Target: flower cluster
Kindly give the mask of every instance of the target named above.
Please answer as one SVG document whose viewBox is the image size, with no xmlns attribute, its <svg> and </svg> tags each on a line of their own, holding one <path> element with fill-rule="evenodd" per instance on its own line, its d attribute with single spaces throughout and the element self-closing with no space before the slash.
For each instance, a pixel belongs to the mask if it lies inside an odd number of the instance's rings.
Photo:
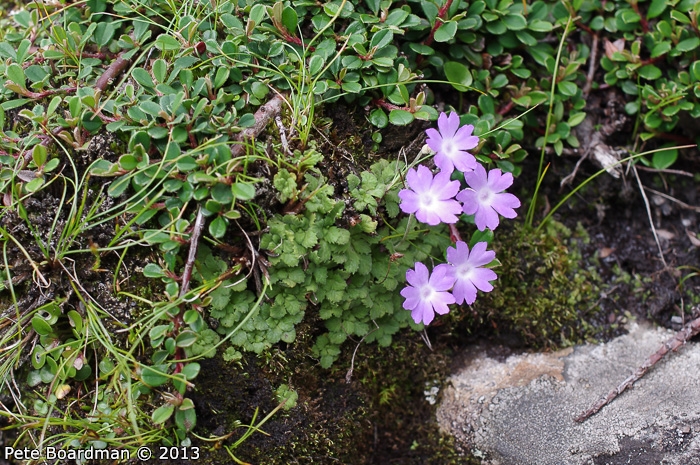
<svg viewBox="0 0 700 465">
<path fill-rule="evenodd" d="M 399 191 L 400 207 L 405 213 L 415 214 L 418 221 L 434 226 L 443 223 L 452 224 L 457 223 L 459 214 L 474 215 L 474 222 L 479 230 L 494 229 L 499 225 L 499 215 L 511 219 L 516 217 L 515 208 L 520 207 L 520 201 L 512 194 L 503 192 L 513 184 L 513 176 L 498 169 L 487 171 L 468 150 L 475 148 L 480 140 L 472 135 L 474 128 L 471 124 L 461 127 L 458 115 L 442 113 L 438 119 L 438 130 L 428 128 L 426 144 L 435 152 L 434 163 L 440 170 L 435 176 L 428 167 L 421 165 L 407 172 L 408 189 Z M 449 311 L 448 304 L 471 304 L 475 301 L 477 289 L 487 293 L 493 289 L 491 281 L 497 278 L 496 272 L 483 267 L 494 260 L 495 252 L 486 250 L 487 242 L 478 242 L 470 249 L 466 243 L 458 240 L 454 246 L 447 249 L 447 264 L 437 265 L 431 274 L 423 263 L 417 262 L 414 269 L 409 269 L 406 274 L 408 285 L 400 293 L 405 299 L 403 307 L 411 311 L 414 322 L 428 324 L 433 320 L 435 313 L 445 314 Z M 451 180 L 451 175 L 455 169 L 463 172 L 467 187 L 461 190 L 460 181 Z"/>
</svg>

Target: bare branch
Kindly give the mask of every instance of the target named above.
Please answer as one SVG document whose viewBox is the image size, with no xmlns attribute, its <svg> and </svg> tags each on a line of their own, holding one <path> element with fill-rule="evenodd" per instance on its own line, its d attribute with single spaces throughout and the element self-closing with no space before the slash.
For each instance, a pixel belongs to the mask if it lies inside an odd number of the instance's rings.
<svg viewBox="0 0 700 465">
<path fill-rule="evenodd" d="M 260 134 L 274 117 L 280 114 L 282 105 L 284 100 L 282 95 L 278 94 L 258 109 L 254 115 L 255 121 L 253 126 L 245 129 L 237 135 L 237 140 L 242 143 L 234 144 L 231 148 L 231 152 L 233 159 L 243 155 L 245 148 L 245 142 L 255 138 Z"/>
<path fill-rule="evenodd" d="M 670 351 L 676 351 L 690 339 L 700 333 L 700 317 L 691 321 L 682 329 L 675 334 L 673 338 L 664 343 L 659 350 L 647 359 L 637 370 L 603 398 L 598 401 L 590 408 L 575 418 L 575 422 L 582 422 L 599 411 L 642 377 L 658 362 Z"/>
</svg>

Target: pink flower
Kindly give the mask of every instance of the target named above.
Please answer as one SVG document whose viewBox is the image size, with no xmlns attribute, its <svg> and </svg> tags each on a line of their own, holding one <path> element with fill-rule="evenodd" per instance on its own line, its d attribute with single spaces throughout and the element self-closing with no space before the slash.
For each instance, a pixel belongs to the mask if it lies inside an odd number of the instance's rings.
<svg viewBox="0 0 700 465">
<path fill-rule="evenodd" d="M 489 292 L 494 288 L 489 281 L 498 278 L 495 272 L 482 266 L 491 262 L 495 257 L 495 252 L 486 250 L 487 242 L 479 242 L 475 244 L 470 254 L 468 245 L 462 241 L 458 241 L 455 248 L 451 247 L 447 247 L 447 257 L 448 261 L 454 268 L 455 283 L 452 292 L 457 304 L 465 302 L 471 305 L 476 299 L 477 289 L 485 292 Z"/>
<path fill-rule="evenodd" d="M 482 231 L 487 227 L 492 230 L 499 225 L 499 214 L 510 219 L 515 218 L 517 215 L 514 209 L 520 207 L 521 203 L 515 195 L 501 192 L 513 184 L 513 177 L 511 173 L 502 174 L 501 169 L 493 169 L 487 174 L 482 164 L 477 164 L 475 171 L 464 174 L 465 180 L 470 187 L 457 194 L 457 200 L 463 202 L 463 212 L 469 215 L 474 214 L 477 228 Z"/>
<path fill-rule="evenodd" d="M 401 295 L 406 298 L 403 304 L 404 309 L 411 311 L 413 320 L 417 324 L 422 323 L 428 325 L 434 319 L 435 313 L 444 314 L 449 312 L 448 304 L 455 303 L 455 297 L 449 291 L 455 281 L 453 271 L 451 266 L 445 264 L 437 265 L 430 276 L 427 268 L 423 263 L 415 262 L 415 272 L 412 268 L 406 271 L 406 279 L 410 285 L 401 290 Z"/>
<path fill-rule="evenodd" d="M 475 148 L 478 144 L 479 138 L 471 135 L 475 126 L 467 125 L 460 128 L 460 123 L 459 116 L 455 113 L 451 113 L 448 117 L 445 113 L 441 113 L 438 119 L 438 125 L 439 131 L 432 128 L 425 130 L 428 137 L 426 143 L 436 154 L 434 158 L 435 164 L 439 167 L 441 171 L 450 174 L 456 169 L 463 172 L 468 172 L 474 170 L 477 164 L 475 157 L 466 151 Z"/>
<path fill-rule="evenodd" d="M 407 172 L 407 182 L 410 189 L 403 189 L 398 194 L 401 200 L 400 209 L 406 213 L 415 213 L 417 219 L 422 222 L 433 226 L 442 222 L 447 223 L 455 223 L 459 220 L 456 215 L 461 214 L 462 208 L 454 198 L 459 190 L 459 181 L 450 181 L 450 174 L 445 172 L 438 173 L 434 178 L 430 170 L 423 165 L 419 165 L 417 170 L 412 169 Z"/>
</svg>

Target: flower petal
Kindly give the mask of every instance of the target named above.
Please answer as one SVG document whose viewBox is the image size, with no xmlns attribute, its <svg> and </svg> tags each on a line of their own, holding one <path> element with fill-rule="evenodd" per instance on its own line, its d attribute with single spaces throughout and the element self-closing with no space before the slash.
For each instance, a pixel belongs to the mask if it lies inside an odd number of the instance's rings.
<svg viewBox="0 0 700 465">
<path fill-rule="evenodd" d="M 489 292 L 493 289 L 493 285 L 489 281 L 497 279 L 496 273 L 492 270 L 484 268 L 473 269 L 471 275 L 471 281 L 474 286 L 480 290 L 485 292 Z"/>
<path fill-rule="evenodd" d="M 463 203 L 463 212 L 468 215 L 472 215 L 476 213 L 477 209 L 479 208 L 478 195 L 474 190 L 467 188 L 458 193 L 456 197 L 457 200 Z"/>
<path fill-rule="evenodd" d="M 412 317 L 415 323 L 418 324 L 422 323 L 428 326 L 434 318 L 434 312 L 433 308 L 429 303 L 425 302 L 421 302 L 412 312 Z"/>
<path fill-rule="evenodd" d="M 508 193 L 503 193 L 501 194 L 497 194 L 492 204 L 492 208 L 497 212 L 506 218 L 514 219 L 517 215 L 514 209 L 521 206 L 519 199 L 515 195 Z"/>
<path fill-rule="evenodd" d="M 487 243 L 485 242 L 477 242 L 474 246 L 468 260 L 469 264 L 473 267 L 477 267 L 482 266 L 491 262 L 495 257 L 495 251 L 486 251 Z"/>
<path fill-rule="evenodd" d="M 494 169 L 489 172 L 488 177 L 488 185 L 490 189 L 494 192 L 501 192 L 511 186 L 513 182 L 513 175 L 510 173 L 502 173 L 500 169 Z"/>
<path fill-rule="evenodd" d="M 455 298 L 451 293 L 447 292 L 441 292 L 436 294 L 436 297 L 432 300 L 433 307 L 435 312 L 442 315 L 446 314 L 450 311 L 448 305 L 456 302 Z"/>
<path fill-rule="evenodd" d="M 438 119 L 438 127 L 443 139 L 448 138 L 452 139 L 458 129 L 460 124 L 459 116 L 453 112 L 449 116 L 442 112 Z"/>
<path fill-rule="evenodd" d="M 400 209 L 405 213 L 415 213 L 418 209 L 420 205 L 419 197 L 414 191 L 406 189 L 402 189 L 398 195 L 401 200 Z"/>
<path fill-rule="evenodd" d="M 452 291 L 452 293 L 455 298 L 457 304 L 461 304 L 465 302 L 470 305 L 473 304 L 476 299 L 476 287 L 468 280 L 457 280 Z"/>
<path fill-rule="evenodd" d="M 479 141 L 479 137 L 472 135 L 474 127 L 473 125 L 465 125 L 459 129 L 456 133 L 454 137 L 455 143 L 459 146 L 461 150 L 468 150 L 474 148 L 478 145 Z"/>
<path fill-rule="evenodd" d="M 473 171 L 464 174 L 465 180 L 469 186 L 473 189 L 477 191 L 486 185 L 488 181 L 487 175 L 484 167 L 479 163 L 477 163 Z"/>
<path fill-rule="evenodd" d="M 453 267 L 445 264 L 440 264 L 434 268 L 430 278 L 429 283 L 433 290 L 440 292 L 448 291 L 454 284 L 455 278 Z"/>
<path fill-rule="evenodd" d="M 471 172 L 476 168 L 477 162 L 475 157 L 471 154 L 467 152 L 460 151 L 456 157 L 452 161 L 455 168 L 464 173 Z"/>
<path fill-rule="evenodd" d="M 493 230 L 497 227 L 499 223 L 499 219 L 498 215 L 493 208 L 487 207 L 485 208 L 480 206 L 477 210 L 475 214 L 475 222 L 478 228 L 481 232 L 487 228 Z"/>
</svg>

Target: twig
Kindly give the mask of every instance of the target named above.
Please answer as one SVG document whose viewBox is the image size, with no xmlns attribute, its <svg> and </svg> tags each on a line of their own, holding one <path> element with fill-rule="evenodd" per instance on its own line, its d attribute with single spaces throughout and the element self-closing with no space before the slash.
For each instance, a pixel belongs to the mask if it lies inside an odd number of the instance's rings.
<svg viewBox="0 0 700 465">
<path fill-rule="evenodd" d="M 644 202 L 652 232 L 653 234 L 659 251 L 660 257 L 665 269 L 669 268 L 664 257 L 663 252 L 654 224 L 650 207 L 648 199 L 644 191 L 644 187 L 642 184 L 635 165 L 631 164 L 632 169 L 634 173 Z"/>
<path fill-rule="evenodd" d="M 292 154 L 289 148 L 288 141 L 287 141 L 285 128 L 279 115 L 275 116 L 275 122 L 279 130 L 281 142 L 284 151 L 287 155 L 291 156 Z"/>
<path fill-rule="evenodd" d="M 365 335 L 358 343 L 353 353 L 351 360 L 351 366 L 346 373 L 345 380 L 346 384 L 351 384 L 352 377 L 354 370 L 354 364 L 356 355 L 358 350 L 360 346 L 367 336 L 375 332 L 379 328 L 377 324 L 373 321 L 377 327 L 370 332 Z"/>
<path fill-rule="evenodd" d="M 598 44 L 599 38 L 596 33 L 592 33 L 592 39 L 591 50 L 589 58 L 589 67 L 588 72 L 586 78 L 586 82 L 582 91 L 583 98 L 585 99 L 591 91 L 593 81 L 596 69 L 597 53 Z"/>
<path fill-rule="evenodd" d="M 672 169 L 659 169 L 647 167 L 639 165 L 636 165 L 639 170 L 656 173 L 660 173 L 675 174 L 689 177 L 693 177 L 695 175 L 689 172 L 680 170 Z"/>
<path fill-rule="evenodd" d="M 675 334 L 674 337 L 664 343 L 658 351 L 647 359 L 635 372 L 626 379 L 617 387 L 609 392 L 607 396 L 599 400 L 590 408 L 574 419 L 577 422 L 583 422 L 613 400 L 643 376 L 670 351 L 676 351 L 690 339 L 700 333 L 700 316 L 690 322 L 682 329 Z"/>
<path fill-rule="evenodd" d="M 698 212 L 700 212 L 700 207 L 687 204 L 671 196 L 666 194 L 647 187 L 645 185 L 644 189 L 654 194 L 671 201 L 677 203 L 680 207 Z"/>
<path fill-rule="evenodd" d="M 237 141 L 242 143 L 234 144 L 231 148 L 231 152 L 233 159 L 243 155 L 245 148 L 245 142 L 255 138 L 260 134 L 274 117 L 280 114 L 283 101 L 283 96 L 278 94 L 269 101 L 258 109 L 254 115 L 255 122 L 253 126 L 245 129 L 237 135 Z"/>
<path fill-rule="evenodd" d="M 182 282 L 179 297 L 183 298 L 188 291 L 197 251 L 199 241 L 204 225 L 204 217 L 201 205 L 198 210 L 194 226 L 189 240 L 190 244 L 189 251 L 182 277 Z"/>
<path fill-rule="evenodd" d="M 95 84 L 95 88 L 101 91 L 103 91 L 107 88 L 109 84 L 120 72 L 130 64 L 131 60 L 129 59 L 125 59 L 122 57 L 123 51 L 112 63 L 97 80 Z"/>
</svg>

